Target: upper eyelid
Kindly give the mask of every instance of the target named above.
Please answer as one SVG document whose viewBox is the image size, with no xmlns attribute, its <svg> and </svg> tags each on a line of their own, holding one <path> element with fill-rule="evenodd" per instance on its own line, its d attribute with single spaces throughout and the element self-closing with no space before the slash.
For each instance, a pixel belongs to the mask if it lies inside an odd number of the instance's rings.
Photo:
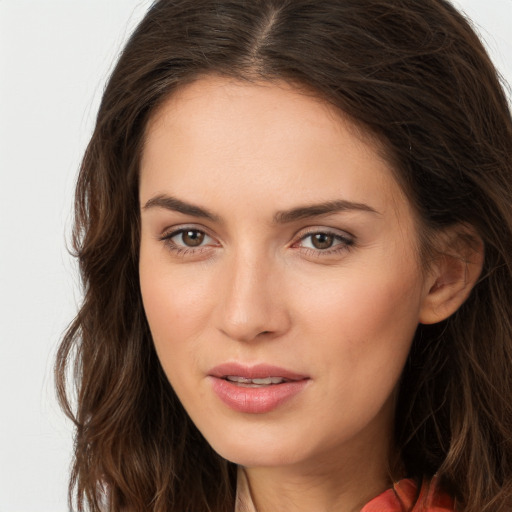
<svg viewBox="0 0 512 512">
<path fill-rule="evenodd" d="M 194 231 L 198 231 L 203 233 L 207 235 L 212 238 L 217 238 L 211 234 L 210 230 L 203 226 L 197 226 L 193 224 L 183 224 L 169 227 L 162 229 L 159 236 L 162 238 L 169 238 L 182 232 L 187 230 Z"/>
<path fill-rule="evenodd" d="M 310 235 L 321 233 L 337 236 L 341 238 L 348 238 L 354 241 L 356 237 L 351 233 L 347 231 L 338 228 L 317 226 L 311 226 L 313 227 L 304 228 L 300 230 L 296 233 L 295 238 L 301 239 Z"/>
<path fill-rule="evenodd" d="M 324 249 L 314 249 L 305 247 L 305 249 L 318 251 L 320 252 L 327 253 L 332 250 L 338 247 L 338 245 L 342 245 L 346 247 L 354 245 L 354 241 L 353 238 L 340 235 L 332 233 L 322 232 L 314 232 L 312 233 L 308 233 L 298 238 L 298 240 L 292 244 L 292 247 L 304 242 L 306 240 L 316 234 L 320 233 L 329 235 L 336 239 L 338 239 L 340 243 L 328 248 Z"/>
<path fill-rule="evenodd" d="M 216 239 L 205 231 L 196 228 L 190 229 L 192 228 L 180 228 L 182 229 L 172 230 L 167 233 L 163 233 L 159 238 L 161 241 L 170 241 L 174 244 L 176 243 L 171 239 L 188 231 L 195 231 L 203 234 L 211 240 L 216 241 Z M 198 249 L 201 246 L 197 246 Z"/>
</svg>

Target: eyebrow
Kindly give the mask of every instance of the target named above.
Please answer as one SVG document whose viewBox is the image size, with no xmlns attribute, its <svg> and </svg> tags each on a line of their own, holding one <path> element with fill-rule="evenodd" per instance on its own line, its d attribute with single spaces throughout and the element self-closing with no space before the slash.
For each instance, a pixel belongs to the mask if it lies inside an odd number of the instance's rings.
<svg viewBox="0 0 512 512">
<path fill-rule="evenodd" d="M 367 212 L 379 215 L 381 214 L 369 205 L 362 203 L 353 202 L 345 200 L 334 200 L 317 204 L 302 206 L 288 210 L 277 212 L 274 216 L 274 222 L 279 224 L 288 223 L 308 218 L 327 215 L 345 211 L 349 211 L 353 210 Z"/>
<path fill-rule="evenodd" d="M 147 201 L 143 207 L 144 210 L 157 207 L 177 212 L 196 217 L 203 218 L 216 222 L 220 222 L 221 219 L 206 209 L 183 201 L 171 196 L 163 195 L 157 195 Z"/>
<path fill-rule="evenodd" d="M 345 211 L 361 211 L 379 215 L 381 214 L 369 205 L 345 200 L 334 200 L 317 204 L 301 206 L 292 209 L 280 211 L 275 214 L 273 220 L 277 224 L 284 224 L 308 218 L 328 215 Z M 147 201 L 143 207 L 144 210 L 157 207 L 177 212 L 196 217 L 207 219 L 216 222 L 222 222 L 222 219 L 205 208 L 194 205 L 173 197 L 165 195 L 157 195 Z"/>
</svg>

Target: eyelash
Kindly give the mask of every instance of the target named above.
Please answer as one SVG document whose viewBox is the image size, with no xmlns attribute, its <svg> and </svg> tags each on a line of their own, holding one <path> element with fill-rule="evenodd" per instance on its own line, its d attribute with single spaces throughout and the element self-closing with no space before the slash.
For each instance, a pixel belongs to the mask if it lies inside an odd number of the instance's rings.
<svg viewBox="0 0 512 512">
<path fill-rule="evenodd" d="M 354 237 L 347 235 L 343 235 L 337 232 L 326 229 L 317 229 L 315 230 L 310 230 L 299 235 L 299 242 L 303 243 L 306 239 L 315 235 L 325 235 L 333 238 L 333 243 L 336 244 L 326 249 L 322 249 L 298 246 L 310 256 L 321 257 L 336 255 L 351 249 L 355 242 Z M 292 247 L 297 247 L 297 243 L 293 243 Z"/>
<path fill-rule="evenodd" d="M 294 242 L 290 247 L 301 249 L 309 256 L 319 257 L 333 255 L 350 250 L 355 242 L 353 236 L 342 235 L 336 232 L 326 229 L 318 229 L 299 234 L 298 242 Z M 184 257 L 188 255 L 198 255 L 208 250 L 211 246 L 207 245 L 200 245 L 193 247 L 177 244 L 172 239 L 187 232 L 191 232 L 202 235 L 205 237 L 212 238 L 204 231 L 200 229 L 188 227 L 184 227 L 163 235 L 159 238 L 167 247 L 171 251 L 178 256 Z M 304 242 L 308 237 L 312 237 L 315 235 L 325 235 L 333 238 L 334 245 L 326 249 L 322 249 L 307 247 L 300 247 L 299 243 Z"/>
<path fill-rule="evenodd" d="M 207 245 L 203 245 L 195 247 L 191 247 L 183 245 L 176 244 L 172 239 L 184 233 L 188 232 L 192 232 L 204 235 L 205 237 L 212 238 L 205 231 L 195 228 L 188 227 L 184 227 L 173 231 L 169 233 L 165 234 L 159 238 L 167 247 L 171 251 L 178 256 L 183 257 L 190 254 L 198 255 L 207 250 L 208 250 L 209 246 Z"/>
</svg>

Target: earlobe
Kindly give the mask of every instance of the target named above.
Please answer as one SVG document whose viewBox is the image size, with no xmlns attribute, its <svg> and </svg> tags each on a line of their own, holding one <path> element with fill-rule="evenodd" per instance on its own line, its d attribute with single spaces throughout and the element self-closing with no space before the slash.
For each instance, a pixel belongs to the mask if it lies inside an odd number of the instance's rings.
<svg viewBox="0 0 512 512">
<path fill-rule="evenodd" d="M 419 322 L 423 324 L 432 324 L 440 322 L 452 315 L 463 303 L 468 297 L 480 276 L 484 259 L 484 245 L 481 239 L 472 228 L 460 227 L 451 231 L 451 236 L 446 237 L 443 250 L 439 254 L 432 266 L 426 284 L 426 289 L 420 313 Z"/>
</svg>

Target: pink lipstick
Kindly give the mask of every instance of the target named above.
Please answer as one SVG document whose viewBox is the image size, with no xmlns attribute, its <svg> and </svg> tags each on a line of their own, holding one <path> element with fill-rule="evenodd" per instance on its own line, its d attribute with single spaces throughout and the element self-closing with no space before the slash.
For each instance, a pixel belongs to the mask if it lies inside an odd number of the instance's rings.
<svg viewBox="0 0 512 512">
<path fill-rule="evenodd" d="M 217 395 L 228 407 L 239 412 L 258 414 L 269 412 L 276 408 L 303 390 L 309 380 L 307 376 L 298 374 L 279 367 L 263 364 L 252 366 L 246 366 L 235 363 L 228 363 L 214 367 L 209 373 L 213 390 Z"/>
</svg>

